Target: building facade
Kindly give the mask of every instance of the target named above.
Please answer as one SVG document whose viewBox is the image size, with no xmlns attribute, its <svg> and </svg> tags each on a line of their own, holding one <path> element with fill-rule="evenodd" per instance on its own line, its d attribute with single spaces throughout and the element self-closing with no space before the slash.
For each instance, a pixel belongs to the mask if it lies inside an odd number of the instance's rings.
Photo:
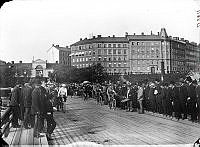
<svg viewBox="0 0 200 147">
<path fill-rule="evenodd" d="M 101 35 L 96 36 L 98 37 L 94 37 L 91 39 L 87 39 L 86 37 L 83 41 L 82 39 L 74 44 L 71 45 L 71 52 L 72 66 L 74 66 L 78 68 L 82 68 L 87 67 L 93 65 L 91 64 L 101 63 L 101 65 L 105 67 L 106 71 L 109 73 L 124 73 L 128 72 L 130 67 L 129 68 L 128 51 L 128 47 L 129 43 L 126 37 L 114 37 L 116 36 L 108 37 L 101 37 Z"/>
<path fill-rule="evenodd" d="M 63 64 L 69 66 L 71 66 L 71 57 L 69 56 L 71 52 L 71 50 L 68 46 L 64 47 L 60 47 L 59 45 L 55 45 L 53 44 L 51 48 L 47 51 L 47 59 L 48 63 L 54 63 Z"/>
<path fill-rule="evenodd" d="M 161 71 L 168 73 L 172 73 L 192 71 L 198 72 L 200 71 L 199 67 L 200 49 L 196 43 L 187 41 L 183 38 L 175 37 L 168 36 L 164 27 L 156 35 L 151 32 L 150 36 L 143 33 L 139 35 L 134 34 L 129 36 L 127 32 L 125 37 L 102 37 L 99 35 L 90 39 L 85 38 L 84 40 L 81 39 L 77 42 L 71 45 L 71 52 L 72 66 L 76 66 L 77 68 L 81 68 L 86 67 L 95 63 L 101 63 L 109 73 L 121 73 L 123 74 L 129 72 L 137 74 L 144 73 L 161 73 Z"/>
</svg>

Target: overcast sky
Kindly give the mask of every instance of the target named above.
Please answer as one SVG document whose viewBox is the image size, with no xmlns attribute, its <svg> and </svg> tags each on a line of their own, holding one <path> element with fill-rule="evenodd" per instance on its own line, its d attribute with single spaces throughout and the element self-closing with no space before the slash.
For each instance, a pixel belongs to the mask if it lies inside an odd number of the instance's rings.
<svg viewBox="0 0 200 147">
<path fill-rule="evenodd" d="M 200 9 L 200 5 L 198 5 L 199 0 L 13 0 L 15 1 L 5 3 L 0 10 L 0 60 L 3 60 L 7 62 L 12 61 L 18 62 L 21 60 L 24 62 L 31 62 L 33 58 L 47 60 L 46 52 L 53 44 L 57 44 L 61 46 L 68 46 L 76 42 L 81 38 L 88 38 L 91 34 L 95 35 L 110 36 L 114 35 L 117 36 L 125 36 L 125 32 L 131 34 L 135 33 L 140 35 L 142 31 L 146 34 L 150 34 L 151 29 L 155 35 L 163 27 L 165 27 L 168 34 L 174 37 L 179 37 L 199 43 L 200 28 L 197 28 L 197 15 L 196 11 Z"/>
</svg>

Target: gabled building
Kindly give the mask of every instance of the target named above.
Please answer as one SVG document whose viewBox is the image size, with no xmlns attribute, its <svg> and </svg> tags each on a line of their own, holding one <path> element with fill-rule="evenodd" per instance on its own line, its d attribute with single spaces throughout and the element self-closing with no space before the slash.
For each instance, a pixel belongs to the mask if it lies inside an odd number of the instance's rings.
<svg viewBox="0 0 200 147">
<path fill-rule="evenodd" d="M 51 48 L 47 51 L 47 59 L 48 63 L 54 63 L 63 64 L 69 66 L 71 66 L 71 57 L 69 55 L 71 54 L 71 50 L 68 46 L 64 47 L 60 47 L 59 45 L 55 45 L 53 44 Z"/>
</svg>

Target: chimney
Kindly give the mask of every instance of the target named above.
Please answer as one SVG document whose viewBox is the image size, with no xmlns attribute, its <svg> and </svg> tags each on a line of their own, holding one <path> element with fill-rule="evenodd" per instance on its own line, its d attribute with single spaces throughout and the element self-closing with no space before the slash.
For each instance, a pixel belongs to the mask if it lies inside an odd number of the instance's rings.
<svg viewBox="0 0 200 147">
<path fill-rule="evenodd" d="M 68 48 L 68 46 L 65 47 Z"/>
<path fill-rule="evenodd" d="M 113 35 L 113 39 L 115 36 L 116 35 Z"/>
<path fill-rule="evenodd" d="M 12 64 L 14 64 L 14 61 L 11 61 Z"/>
<path fill-rule="evenodd" d="M 58 64 L 58 61 L 56 61 L 56 64 Z"/>
<path fill-rule="evenodd" d="M 19 63 L 22 63 L 22 61 L 19 61 Z"/>
<path fill-rule="evenodd" d="M 142 32 L 141 35 L 144 35 L 144 32 Z"/>
<path fill-rule="evenodd" d="M 80 41 L 82 41 L 82 38 L 80 38 Z"/>
<path fill-rule="evenodd" d="M 93 39 L 95 39 L 95 36 L 93 36 Z"/>
<path fill-rule="evenodd" d="M 152 31 L 151 30 L 151 35 L 153 35 Z"/>
<path fill-rule="evenodd" d="M 125 32 L 125 36 L 128 36 L 128 32 Z"/>
<path fill-rule="evenodd" d="M 83 39 L 86 40 L 87 40 L 87 38 Z"/>
<path fill-rule="evenodd" d="M 56 47 L 59 47 L 59 45 L 56 45 Z"/>
<path fill-rule="evenodd" d="M 108 36 L 109 38 L 111 37 L 109 36 Z"/>
<path fill-rule="evenodd" d="M 97 35 L 98 38 L 101 38 L 101 35 Z"/>
<path fill-rule="evenodd" d="M 136 35 L 135 32 L 134 35 Z"/>
<path fill-rule="evenodd" d="M 158 33 L 157 31 L 159 37 L 160 34 L 159 31 Z"/>
<path fill-rule="evenodd" d="M 54 47 L 54 44 L 52 44 L 52 47 Z"/>
</svg>

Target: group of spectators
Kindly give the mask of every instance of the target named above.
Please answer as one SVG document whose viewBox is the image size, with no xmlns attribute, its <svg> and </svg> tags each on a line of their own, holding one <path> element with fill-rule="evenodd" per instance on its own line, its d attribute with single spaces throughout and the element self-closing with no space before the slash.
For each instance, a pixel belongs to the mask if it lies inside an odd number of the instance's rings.
<svg viewBox="0 0 200 147">
<path fill-rule="evenodd" d="M 40 79 L 35 79 L 33 83 L 32 82 L 23 84 L 21 83 L 17 83 L 15 87 L 12 89 L 11 94 L 10 105 L 13 115 L 12 123 L 12 127 L 16 128 L 23 127 L 26 129 L 34 128 L 34 137 L 39 137 L 42 135 L 39 133 L 43 133 L 46 132 L 47 139 L 52 139 L 51 135 L 56 126 L 56 122 L 54 120 L 53 115 L 53 111 L 52 98 L 45 81 L 41 81 Z M 46 126 L 45 125 L 45 121 L 46 123 L 47 121 Z M 21 123 L 20 125 L 20 121 L 21 119 Z"/>
<path fill-rule="evenodd" d="M 88 97 L 93 97 L 99 102 L 101 96 L 101 100 L 102 98 L 104 104 L 110 105 L 110 92 L 114 94 L 114 98 L 116 101 L 116 107 L 128 111 L 136 111 L 141 114 L 147 111 L 155 113 L 161 114 L 165 117 L 180 119 L 188 119 L 193 122 L 197 122 L 200 123 L 200 81 L 192 80 L 191 76 L 185 79 L 181 79 L 177 82 L 163 83 L 156 79 L 156 80 L 152 82 L 144 81 L 136 83 L 124 82 L 117 81 L 116 83 L 90 84 L 86 84 L 78 87 L 82 90 L 83 96 Z"/>
</svg>

